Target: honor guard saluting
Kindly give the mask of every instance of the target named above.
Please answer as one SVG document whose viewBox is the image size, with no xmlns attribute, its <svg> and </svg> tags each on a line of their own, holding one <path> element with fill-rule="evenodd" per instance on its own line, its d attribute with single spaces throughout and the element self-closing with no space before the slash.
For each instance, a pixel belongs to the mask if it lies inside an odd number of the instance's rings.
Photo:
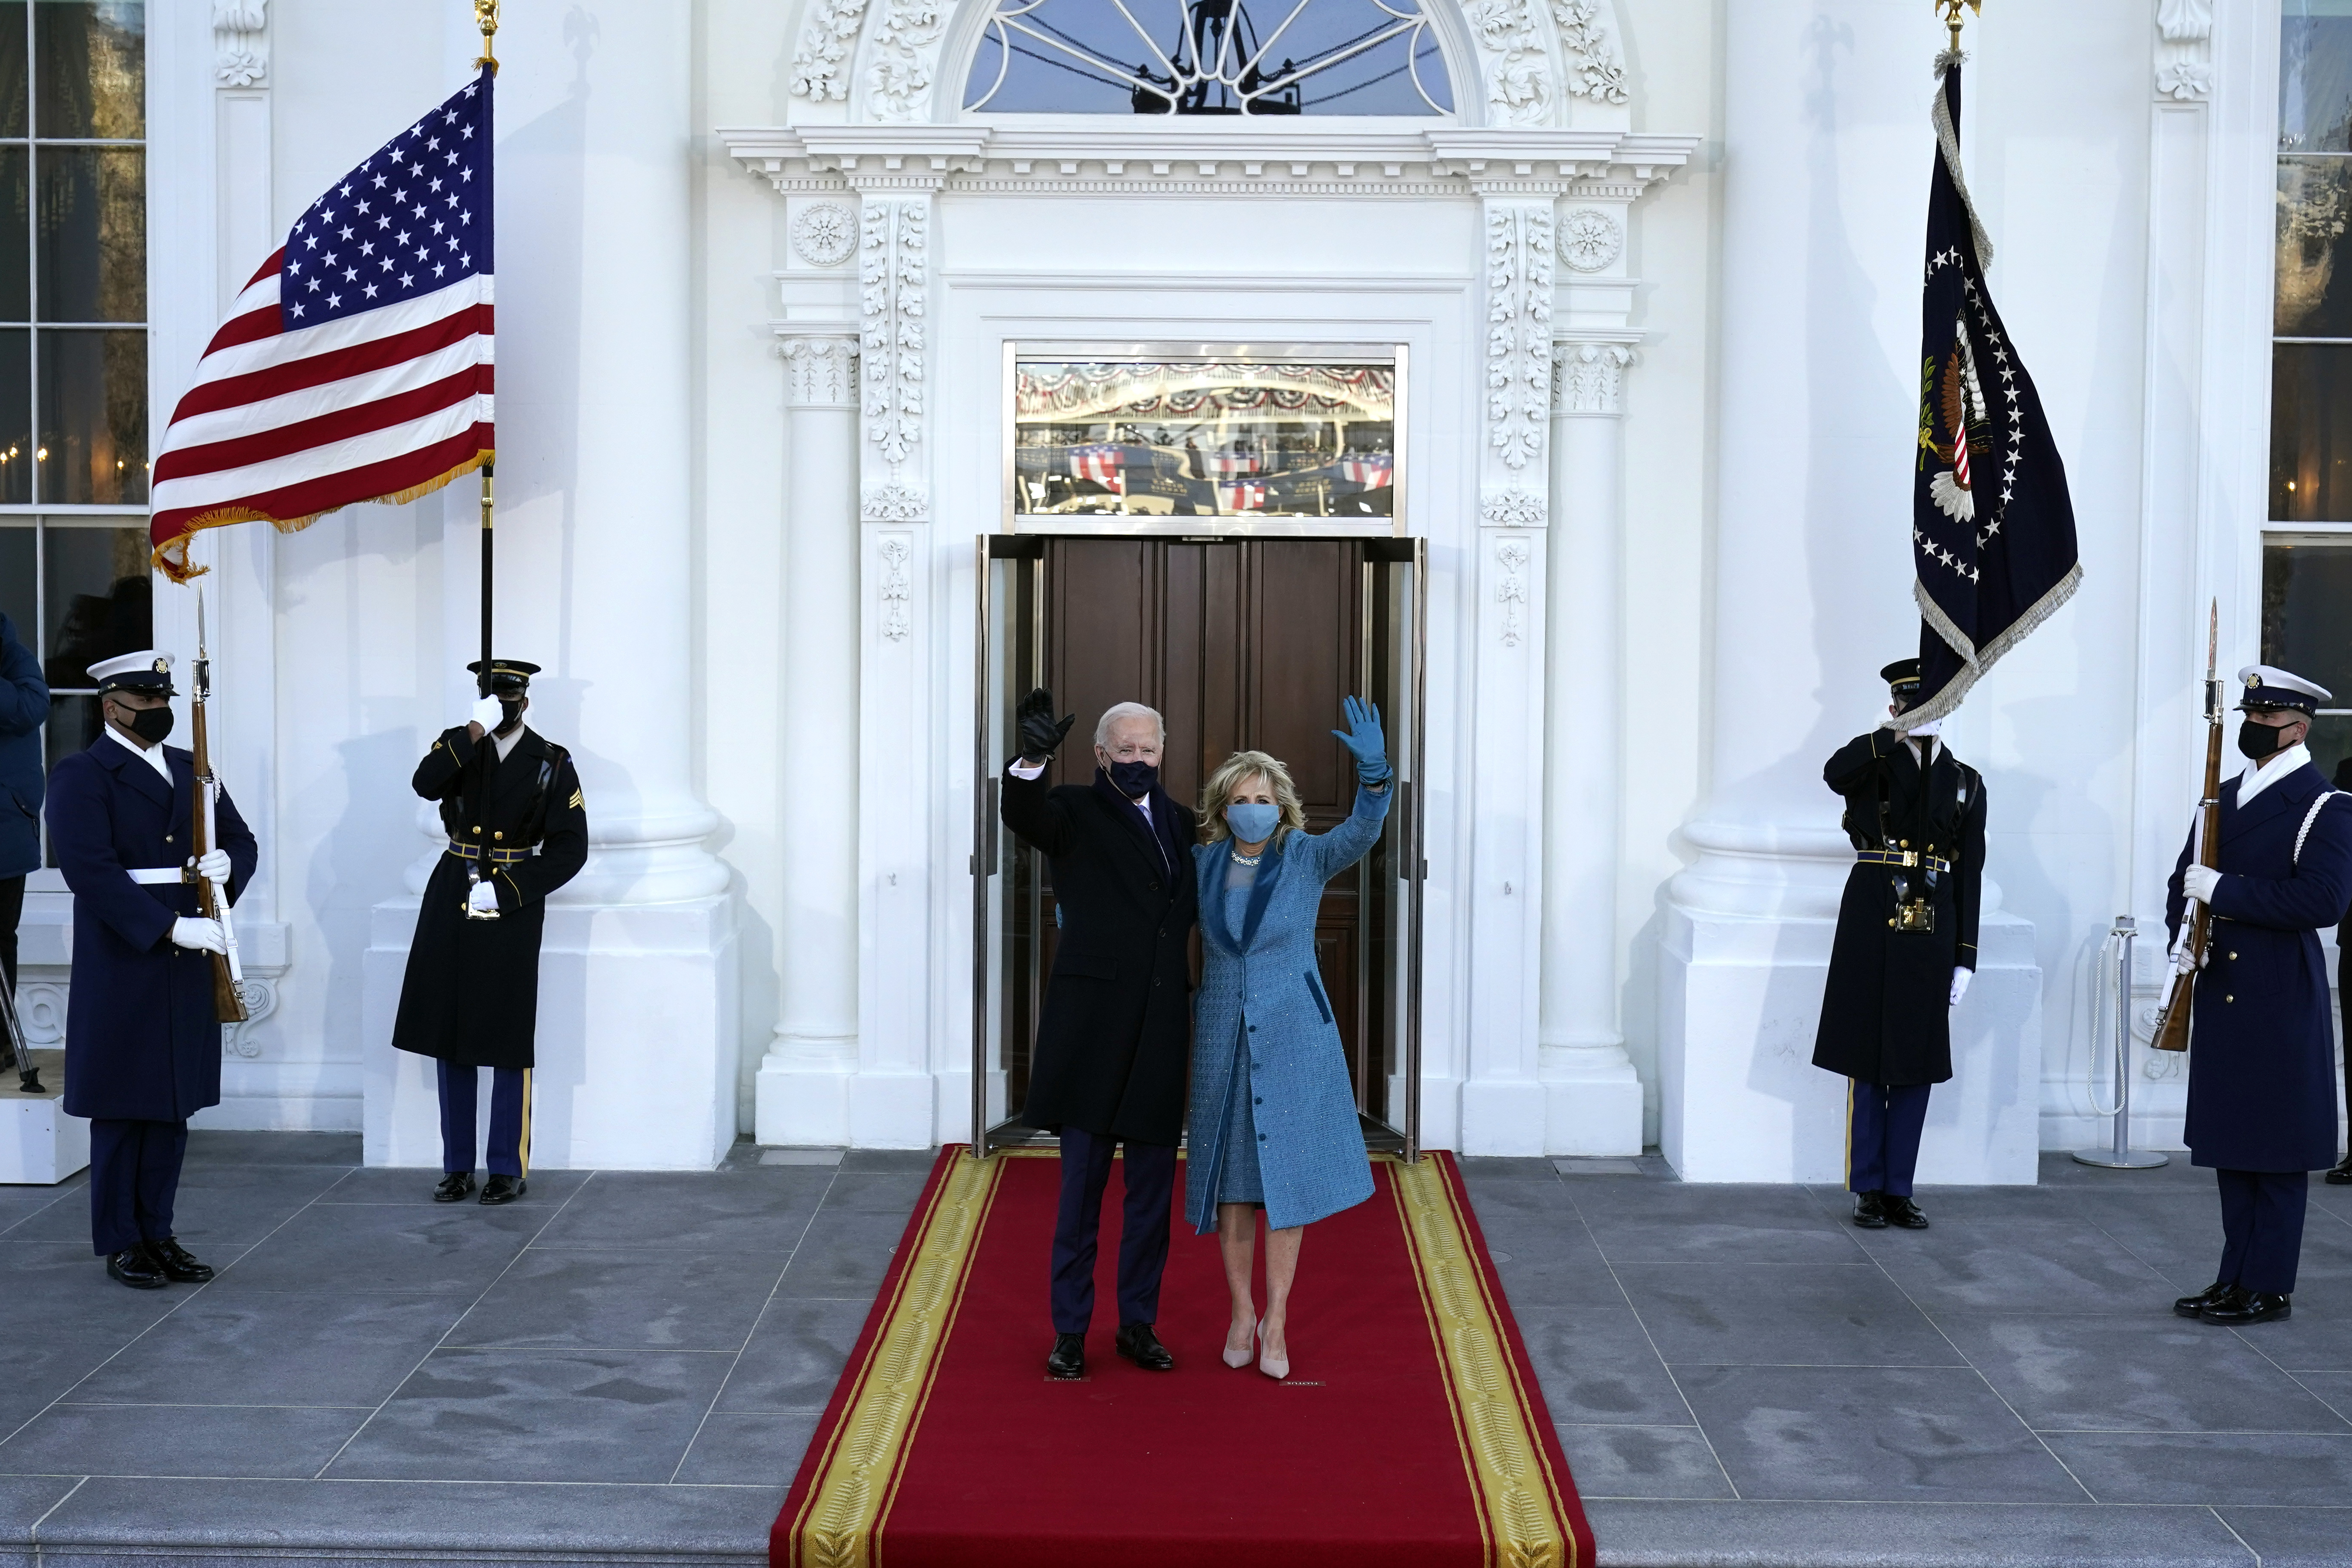
<svg viewBox="0 0 2352 1568">
<path fill-rule="evenodd" d="M 2176 1302 L 2176 1312 L 2215 1323 L 2242 1325 L 2287 1318 L 2298 1265 L 2310 1170 L 2330 1165 L 2336 1149 L 2334 1045 L 2328 980 L 2318 932 L 2342 921 L 2352 889 L 2352 799 L 2339 801 L 2304 745 L 2315 710 L 2331 693 L 2285 670 L 2258 665 L 2238 672 L 2244 688 L 2238 748 L 2252 763 L 2237 780 L 2221 787 L 2214 865 L 2193 864 L 2194 835 L 2170 879 L 2167 912 L 2179 969 L 2195 963 L 2178 939 L 2192 900 L 2207 904 L 2214 921 L 2192 994 L 2186 1135 L 2193 1163 L 2216 1169 L 2226 1241 L 2216 1281 L 2204 1291 Z"/>
<path fill-rule="evenodd" d="M 173 729 L 171 656 L 151 649 L 91 665 L 106 730 L 88 749 L 59 760 L 49 777 L 46 815 L 52 847 L 75 901 L 70 994 L 66 1044 L 65 1110 L 90 1120 L 92 1241 L 114 1279 L 140 1289 L 209 1279 L 214 1272 L 182 1247 L 173 1234 L 173 1208 L 191 1115 L 220 1100 L 222 1044 L 212 956 L 229 951 L 222 925 L 198 915 L 198 875 L 233 905 L 256 869 L 257 842 L 225 792 L 215 797 L 213 847 L 199 859 L 192 858 L 197 792 L 194 753 L 161 743 Z"/>
<path fill-rule="evenodd" d="M 465 722 L 442 732 L 421 762 L 412 781 L 418 795 L 437 802 L 449 841 L 428 880 L 411 947 L 393 1038 L 396 1047 L 436 1058 L 442 1121 L 445 1176 L 434 1192 L 436 1202 L 458 1202 L 474 1191 L 478 1068 L 494 1069 L 482 1204 L 510 1203 L 527 1191 L 530 1070 L 533 1065 L 540 952 L 547 896 L 576 876 L 587 858 L 588 837 L 583 793 L 568 752 L 522 724 L 534 664 L 494 659 L 489 689 Z"/>
<path fill-rule="evenodd" d="M 1848 1184 L 1854 1196 L 1853 1223 L 1866 1228 L 1925 1228 L 1928 1222 L 1912 1198 L 1914 1175 L 1932 1086 L 1951 1078 L 1949 1017 L 1975 972 L 1987 804 L 1981 776 L 1939 744 L 1940 720 L 1909 728 L 1876 729 L 1844 744 L 1824 766 L 1825 783 L 1847 801 L 1843 824 L 1858 853 L 1842 898 L 1812 1064 L 1849 1078 Z M 1919 698 L 1921 671 L 1916 658 L 1884 668 L 1897 719 Z"/>
</svg>

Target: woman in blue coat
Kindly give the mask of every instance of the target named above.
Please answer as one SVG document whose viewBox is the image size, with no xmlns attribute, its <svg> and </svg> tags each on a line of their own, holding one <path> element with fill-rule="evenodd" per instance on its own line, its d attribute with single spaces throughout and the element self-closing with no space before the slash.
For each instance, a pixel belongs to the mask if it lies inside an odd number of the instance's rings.
<svg viewBox="0 0 2352 1568">
<path fill-rule="evenodd" d="M 1360 787 L 1351 816 L 1325 835 L 1308 834 L 1297 793 L 1283 763 L 1261 752 L 1238 752 L 1213 774 L 1204 791 L 1201 818 L 1208 841 L 1194 847 L 1205 967 L 1195 1005 L 1186 1207 L 1197 1233 L 1217 1231 L 1234 1311 L 1223 1359 L 1235 1369 L 1249 1364 L 1255 1335 L 1260 1371 L 1279 1380 L 1288 1373 L 1286 1316 L 1305 1226 L 1364 1201 L 1373 1189 L 1342 1045 L 1318 968 L 1313 935 L 1325 885 L 1378 842 L 1389 805 L 1391 772 L 1377 710 L 1350 697 L 1345 704 L 1349 731 L 1337 733 L 1355 757 Z M 1268 1300 L 1262 1323 L 1252 1298 L 1252 1270 L 1258 1207 L 1266 1212 Z"/>
</svg>

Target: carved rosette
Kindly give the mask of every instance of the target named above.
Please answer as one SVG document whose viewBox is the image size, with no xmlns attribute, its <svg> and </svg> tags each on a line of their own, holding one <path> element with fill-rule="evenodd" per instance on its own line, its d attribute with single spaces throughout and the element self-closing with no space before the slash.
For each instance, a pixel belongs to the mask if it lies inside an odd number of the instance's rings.
<svg viewBox="0 0 2352 1568">
<path fill-rule="evenodd" d="M 1617 260 L 1623 249 L 1623 230 L 1618 219 L 1609 212 L 1596 207 L 1577 207 L 1567 213 L 1559 223 L 1559 249 L 1560 258 L 1574 272 L 1591 273 L 1602 270 Z"/>
<path fill-rule="evenodd" d="M 223 87 L 246 88 L 261 85 L 267 73 L 266 0 L 214 0 L 211 19 L 216 51 L 215 72 L 216 81 Z"/>
<path fill-rule="evenodd" d="M 1622 372 L 1633 363 L 1634 353 L 1629 345 L 1614 342 L 1580 342 L 1572 341 L 1557 343 L 1552 352 L 1554 412 L 1559 414 L 1616 416 L 1621 414 Z"/>
<path fill-rule="evenodd" d="M 865 200 L 861 225 L 860 297 L 866 436 L 875 454 L 895 472 L 908 461 L 920 439 L 925 401 L 928 199 L 869 196 Z"/>
<path fill-rule="evenodd" d="M 791 223 L 790 237 L 794 251 L 809 266 L 826 268 L 836 267 L 847 259 L 857 245 L 857 218 L 849 207 L 838 202 L 818 202 L 803 208 Z"/>
<path fill-rule="evenodd" d="M 1507 528 L 1538 528 L 1546 525 L 1548 519 L 1547 497 L 1542 493 L 1529 489 L 1515 487 L 1486 491 L 1481 501 L 1481 521 L 1483 526 Z"/>
<path fill-rule="evenodd" d="M 1513 474 L 1540 460 L 1545 451 L 1550 398 L 1554 226 L 1549 204 L 1496 203 L 1486 212 L 1487 317 L 1486 424 L 1488 447 Z"/>
<path fill-rule="evenodd" d="M 786 364 L 788 406 L 796 408 L 850 407 L 857 405 L 856 368 L 860 343 L 854 338 L 837 333 L 833 335 L 789 336 L 781 342 L 779 351 Z"/>
</svg>

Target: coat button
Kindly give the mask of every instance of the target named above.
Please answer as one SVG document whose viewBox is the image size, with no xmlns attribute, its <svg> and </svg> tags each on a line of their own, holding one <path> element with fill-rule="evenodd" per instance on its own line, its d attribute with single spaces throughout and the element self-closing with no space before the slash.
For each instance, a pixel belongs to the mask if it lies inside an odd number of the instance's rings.
<svg viewBox="0 0 2352 1568">
<path fill-rule="evenodd" d="M 473 834 L 478 836 L 482 830 L 478 825 L 475 825 L 468 830 Z"/>
<path fill-rule="evenodd" d="M 494 831 L 493 836 L 494 840 L 502 840 L 503 837 L 502 831 Z"/>
<path fill-rule="evenodd" d="M 164 837 L 163 841 L 167 843 L 173 842 L 173 836 L 167 833 Z"/>
<path fill-rule="evenodd" d="M 1263 1102 L 1262 1097 L 1254 1097 L 1254 1104 L 1262 1106 Z"/>
<path fill-rule="evenodd" d="M 1266 1142 L 1266 1136 L 1264 1132 L 1257 1133 L 1257 1141 L 1262 1142 Z"/>
<path fill-rule="evenodd" d="M 1907 840 L 1901 840 L 1899 843 L 1899 847 L 1906 849 L 1909 847 Z"/>
<path fill-rule="evenodd" d="M 2238 959 L 2239 955 L 2236 952 L 2232 951 L 2227 954 L 2228 959 L 2234 961 Z"/>
<path fill-rule="evenodd" d="M 2234 994 L 2225 994 L 2224 999 L 2225 1003 L 2234 1003 Z"/>
<path fill-rule="evenodd" d="M 1255 1026 L 1252 1025 L 1247 1026 L 1247 1031 L 1252 1033 L 1256 1032 Z"/>
</svg>

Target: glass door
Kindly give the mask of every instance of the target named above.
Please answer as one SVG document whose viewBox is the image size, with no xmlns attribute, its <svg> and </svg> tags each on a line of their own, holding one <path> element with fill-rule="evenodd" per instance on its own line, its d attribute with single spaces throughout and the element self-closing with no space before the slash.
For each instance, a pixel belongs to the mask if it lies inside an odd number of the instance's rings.
<svg viewBox="0 0 2352 1568">
<path fill-rule="evenodd" d="M 975 1153 L 1040 1140 L 1010 1120 L 1025 1098 L 1034 1023 L 1045 973 L 1041 932 L 1044 907 L 1039 859 L 1002 827 L 999 813 L 1003 765 L 1017 745 L 1015 705 L 1042 678 L 1043 537 L 986 534 L 978 536 L 976 554 L 973 875 L 972 1109 Z"/>
<path fill-rule="evenodd" d="M 1359 995 L 1355 1078 L 1367 1142 L 1417 1161 L 1421 1143 L 1420 1099 L 1423 893 L 1426 872 L 1423 815 L 1425 608 L 1425 541 L 1415 538 L 1365 541 L 1362 569 L 1361 689 L 1380 706 L 1390 740 L 1397 791 L 1380 845 L 1359 864 Z"/>
</svg>

